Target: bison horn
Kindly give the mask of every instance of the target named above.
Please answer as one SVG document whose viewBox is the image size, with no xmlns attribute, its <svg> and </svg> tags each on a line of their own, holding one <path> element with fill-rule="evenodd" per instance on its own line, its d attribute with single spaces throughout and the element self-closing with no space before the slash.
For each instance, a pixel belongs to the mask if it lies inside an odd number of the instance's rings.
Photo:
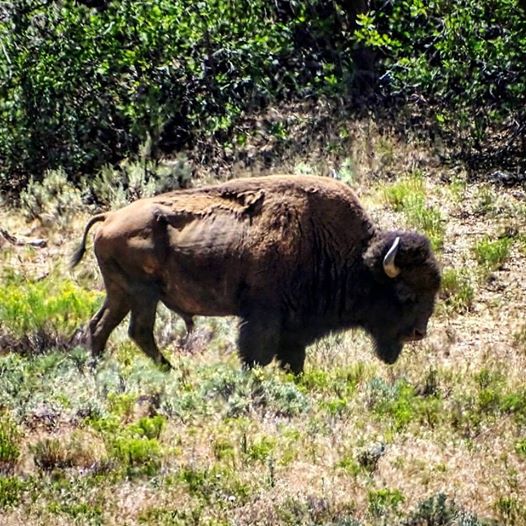
<svg viewBox="0 0 526 526">
<path fill-rule="evenodd" d="M 400 241 L 400 237 L 396 237 L 392 245 L 386 254 L 383 260 L 383 266 L 384 270 L 388 277 L 393 278 L 399 275 L 400 269 L 396 266 L 394 261 L 398 251 Z"/>
</svg>

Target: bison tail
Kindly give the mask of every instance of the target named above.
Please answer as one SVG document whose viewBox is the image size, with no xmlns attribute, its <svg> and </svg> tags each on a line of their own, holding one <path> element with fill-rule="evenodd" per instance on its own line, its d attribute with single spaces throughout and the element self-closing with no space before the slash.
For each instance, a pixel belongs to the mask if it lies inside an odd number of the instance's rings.
<svg viewBox="0 0 526 526">
<path fill-rule="evenodd" d="M 86 249 L 86 242 L 88 233 L 91 227 L 96 223 L 105 220 L 108 214 L 102 213 L 104 214 L 99 214 L 91 218 L 87 224 L 84 230 L 83 236 L 81 241 L 73 253 L 70 260 L 70 268 L 73 269 L 81 260 L 85 253 Z"/>
</svg>

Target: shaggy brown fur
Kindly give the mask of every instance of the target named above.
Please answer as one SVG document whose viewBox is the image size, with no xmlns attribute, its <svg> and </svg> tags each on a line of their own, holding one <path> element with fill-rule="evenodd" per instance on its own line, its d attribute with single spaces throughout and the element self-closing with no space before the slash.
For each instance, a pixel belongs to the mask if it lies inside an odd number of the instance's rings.
<svg viewBox="0 0 526 526">
<path fill-rule="evenodd" d="M 245 365 L 267 364 L 276 356 L 282 365 L 297 373 L 302 371 L 306 345 L 330 331 L 361 325 L 374 337 L 379 357 L 389 363 L 395 362 L 405 340 L 423 336 L 439 284 L 439 272 L 427 240 L 417 233 L 381 232 L 374 227 L 353 193 L 346 185 L 328 178 L 283 176 L 234 180 L 217 186 L 175 192 L 137 201 L 122 209 L 95 217 L 88 223 L 80 246 L 73 258 L 73 266 L 79 262 L 83 254 L 88 230 L 95 222 L 104 221 L 95 238 L 95 252 L 103 275 L 107 296 L 104 306 L 90 321 L 88 332 L 93 356 L 101 354 L 112 330 L 131 311 L 130 335 L 143 350 L 157 362 L 168 365 L 152 338 L 157 303 L 161 301 L 191 324 L 193 315 L 215 316 L 235 315 L 240 317 L 239 354 Z M 401 273 L 395 278 L 386 277 L 382 260 L 397 235 L 401 239 L 396 261 Z"/>
</svg>

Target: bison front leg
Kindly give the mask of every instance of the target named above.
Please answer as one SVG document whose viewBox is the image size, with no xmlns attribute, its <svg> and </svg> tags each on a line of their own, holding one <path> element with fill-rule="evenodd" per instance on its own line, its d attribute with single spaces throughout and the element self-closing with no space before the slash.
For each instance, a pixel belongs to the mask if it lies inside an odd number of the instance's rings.
<svg viewBox="0 0 526 526">
<path fill-rule="evenodd" d="M 283 335 L 281 339 L 277 356 L 281 368 L 294 374 L 294 375 L 298 375 L 303 372 L 305 357 L 305 345 L 297 340 L 293 338 Z"/>
<path fill-rule="evenodd" d="M 238 344 L 238 350 L 240 358 L 244 366 L 250 368 L 257 366 L 264 366 L 270 363 L 277 352 L 279 343 L 279 322 L 275 317 L 267 315 L 263 313 L 252 313 L 240 321 Z"/>
<path fill-rule="evenodd" d="M 154 362 L 167 370 L 171 368 L 171 364 L 168 361 L 161 353 L 158 348 L 153 335 L 158 299 L 148 291 L 142 290 L 140 294 L 134 294 L 135 298 L 132 304 L 130 321 L 128 333 L 130 337 L 140 348 L 144 353 L 151 357 Z"/>
</svg>

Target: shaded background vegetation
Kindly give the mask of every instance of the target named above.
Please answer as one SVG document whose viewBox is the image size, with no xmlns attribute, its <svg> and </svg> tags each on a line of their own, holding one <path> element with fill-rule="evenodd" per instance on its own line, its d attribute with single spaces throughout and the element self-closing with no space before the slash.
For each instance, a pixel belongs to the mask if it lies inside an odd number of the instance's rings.
<svg viewBox="0 0 526 526">
<path fill-rule="evenodd" d="M 103 166 L 139 154 L 154 159 L 184 151 L 198 163 L 231 162 L 241 157 L 254 132 L 253 117 L 269 106 L 301 101 L 315 108 L 320 101 L 328 102 L 335 115 L 370 112 L 391 126 L 395 121 L 400 132 L 420 129 L 425 137 L 444 144 L 446 156 L 461 158 L 477 169 L 509 168 L 519 179 L 524 169 L 525 148 L 524 137 L 526 81 L 526 40 L 525 17 L 516 0 L 405 1 L 293 0 L 253 0 L 192 2 L 159 0 L 144 2 L 121 0 L 94 2 L 19 0 L 0 7 L 0 191 L 21 190 L 32 177 L 40 181 L 46 170 L 62 168 L 74 180 L 92 176 Z M 285 140 L 288 131 L 281 121 L 265 122 L 262 133 Z"/>
</svg>

